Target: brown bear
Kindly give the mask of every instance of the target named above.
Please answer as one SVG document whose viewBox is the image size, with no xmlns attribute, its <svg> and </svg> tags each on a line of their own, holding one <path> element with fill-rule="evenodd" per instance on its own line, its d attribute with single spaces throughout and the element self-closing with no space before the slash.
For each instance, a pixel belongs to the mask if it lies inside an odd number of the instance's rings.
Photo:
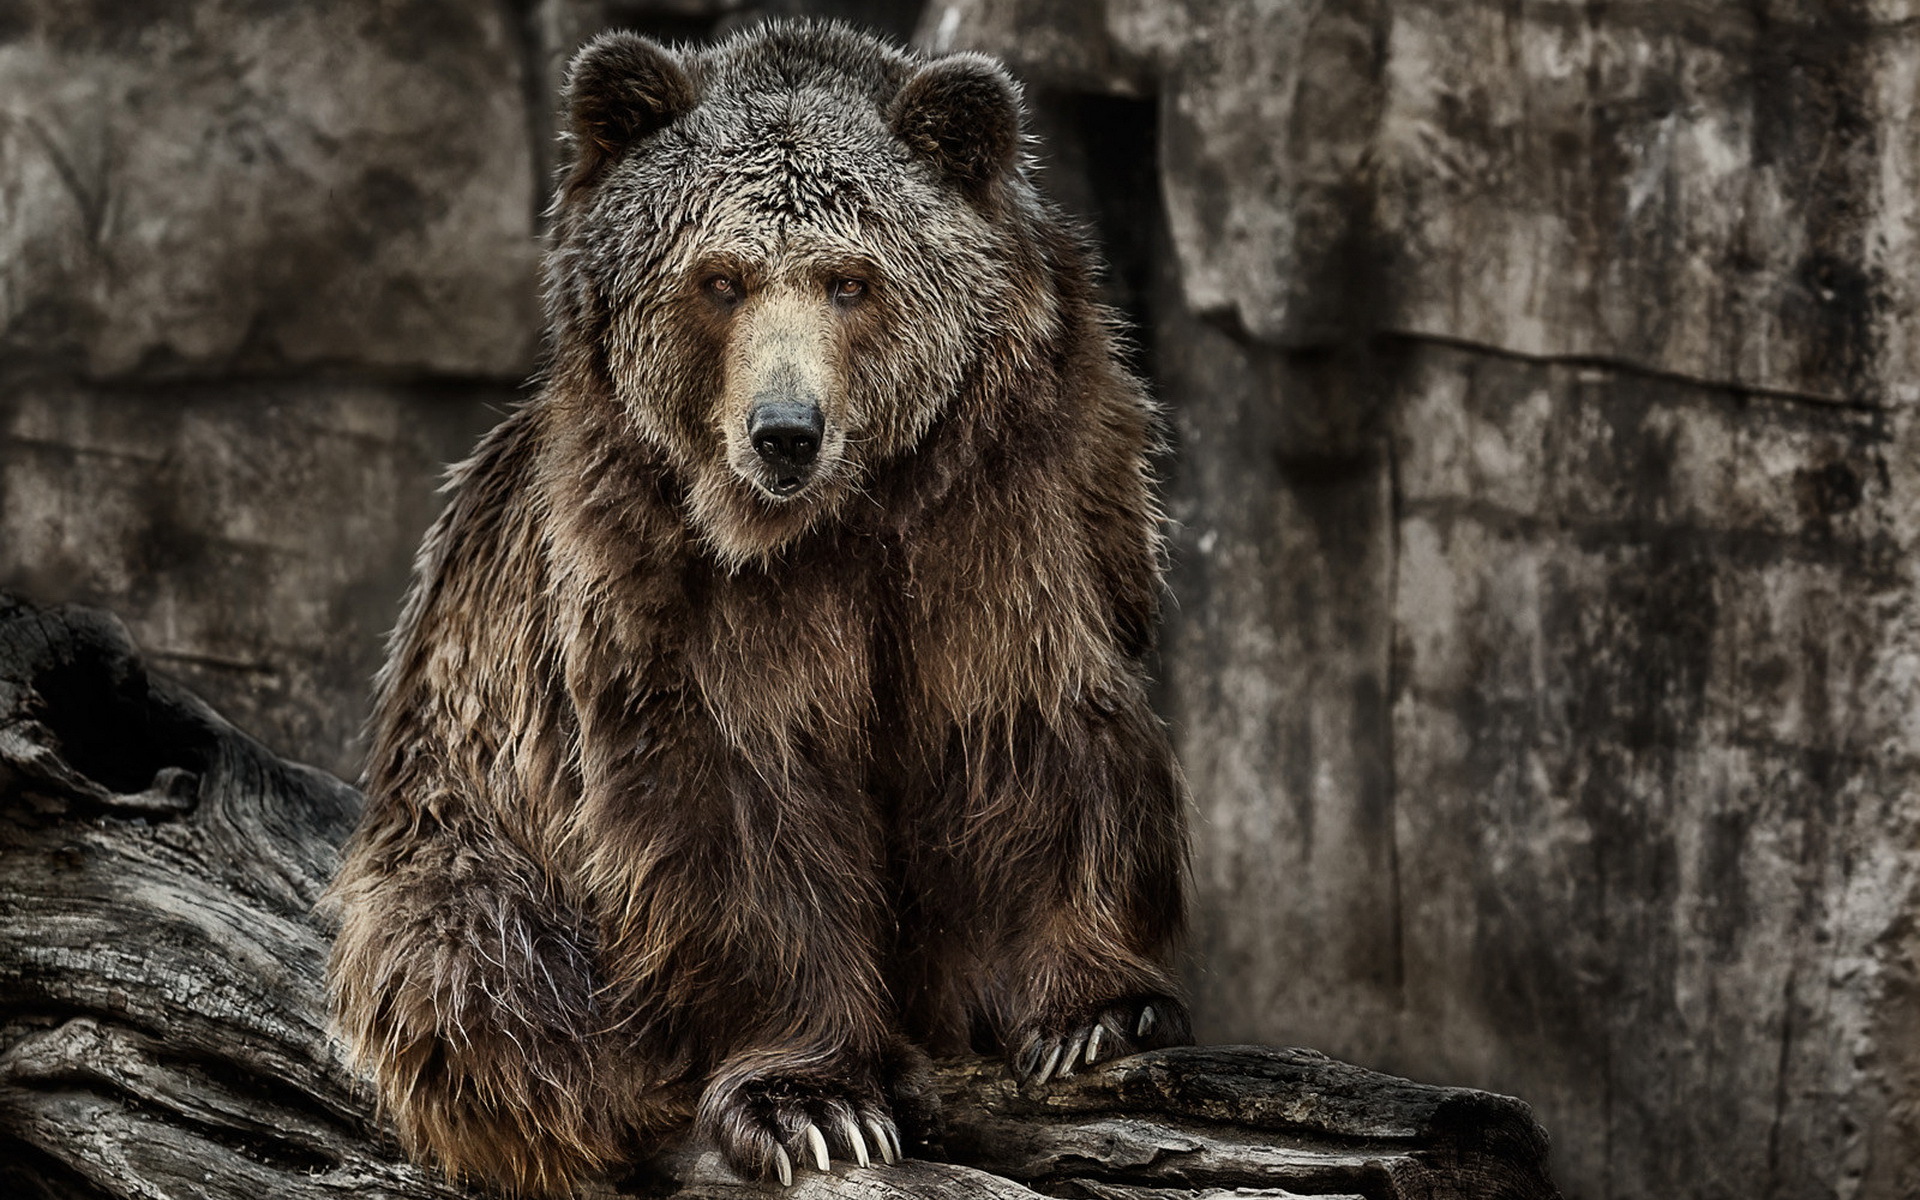
<svg viewBox="0 0 1920 1200">
<path fill-rule="evenodd" d="M 341 924 L 329 971 L 335 1026 L 414 1154 L 514 1193 L 556 1193 L 692 1124 L 746 1174 L 790 1182 L 793 1163 L 894 1161 L 928 1116 L 923 1051 L 1000 1050 L 1030 1086 L 1112 1056 L 1186 1039 L 1188 1022 L 1169 963 L 1184 922 L 1185 797 L 1142 679 L 1160 592 L 1158 515 L 1149 489 L 1154 410 L 1116 354 L 1114 320 L 1096 300 L 1088 245 L 1035 188 L 1017 87 L 994 61 L 971 54 L 926 58 L 833 24 L 771 23 L 707 49 L 669 50 L 636 35 L 605 35 L 579 52 L 568 77 L 571 165 L 558 192 L 546 279 L 551 334 L 545 383 L 453 472 L 449 507 L 430 533 L 377 690 L 363 818 L 331 896 Z"/>
</svg>

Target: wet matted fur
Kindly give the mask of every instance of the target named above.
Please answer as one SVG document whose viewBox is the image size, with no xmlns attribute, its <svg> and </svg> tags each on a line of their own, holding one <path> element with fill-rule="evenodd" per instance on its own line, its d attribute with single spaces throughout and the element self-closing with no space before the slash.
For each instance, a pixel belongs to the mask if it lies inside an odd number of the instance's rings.
<svg viewBox="0 0 1920 1200">
<path fill-rule="evenodd" d="M 1157 620 L 1159 523 L 1147 476 L 1153 414 L 1092 291 L 1088 248 L 1033 187 L 1015 84 L 988 58 L 923 58 L 836 25 L 778 22 L 698 52 L 610 34 L 584 48 L 569 75 L 571 169 L 561 188 L 547 273 L 551 358 L 544 387 L 456 469 L 378 683 L 364 817 L 330 897 L 341 926 L 330 970 L 334 1022 L 412 1151 L 457 1174 L 521 1193 L 559 1193 L 693 1120 L 746 1172 L 779 1177 L 821 1145 L 846 1158 L 893 1153 L 928 1117 L 923 1050 L 1001 1049 L 1029 1079 L 1187 1035 L 1169 959 L 1184 923 L 1185 799 L 1167 739 L 1146 701 L 1141 663 Z M 811 406 L 822 426 L 804 487 L 776 474 L 748 427 L 769 400 Z"/>
</svg>

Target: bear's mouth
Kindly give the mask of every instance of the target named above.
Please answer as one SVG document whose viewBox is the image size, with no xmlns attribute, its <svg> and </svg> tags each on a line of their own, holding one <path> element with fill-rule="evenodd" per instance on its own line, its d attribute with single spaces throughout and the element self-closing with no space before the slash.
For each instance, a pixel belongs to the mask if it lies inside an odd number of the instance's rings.
<svg viewBox="0 0 1920 1200">
<path fill-rule="evenodd" d="M 812 490 L 822 473 L 816 468 L 801 469 L 757 463 L 737 471 L 754 493 L 775 504 L 784 505 L 801 499 Z"/>
</svg>

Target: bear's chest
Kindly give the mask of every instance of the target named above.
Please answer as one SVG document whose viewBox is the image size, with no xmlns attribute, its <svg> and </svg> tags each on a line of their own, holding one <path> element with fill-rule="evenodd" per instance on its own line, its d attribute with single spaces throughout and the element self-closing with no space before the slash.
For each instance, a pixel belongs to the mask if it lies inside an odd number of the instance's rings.
<svg viewBox="0 0 1920 1200">
<path fill-rule="evenodd" d="M 873 538 L 843 537 L 756 571 L 690 570 L 680 628 L 666 633 L 704 707 L 736 746 L 752 754 L 794 751 L 850 762 L 868 756 L 870 738 L 911 738 L 1034 710 L 1045 711 L 1109 682 L 1116 666 L 1100 630 L 1099 604 L 1080 573 L 1065 569 L 1078 562 L 1081 548 L 1054 531 L 1031 527 L 1003 530 L 986 539 L 924 537 L 903 549 Z"/>
<path fill-rule="evenodd" d="M 811 755 L 858 756 L 873 715 L 881 601 L 875 564 L 855 555 L 823 555 L 780 564 L 777 570 L 704 575 L 690 580 L 685 636 L 680 647 L 689 679 L 709 713 L 736 746 L 751 753 L 769 749 L 791 749 L 804 742 Z"/>
</svg>

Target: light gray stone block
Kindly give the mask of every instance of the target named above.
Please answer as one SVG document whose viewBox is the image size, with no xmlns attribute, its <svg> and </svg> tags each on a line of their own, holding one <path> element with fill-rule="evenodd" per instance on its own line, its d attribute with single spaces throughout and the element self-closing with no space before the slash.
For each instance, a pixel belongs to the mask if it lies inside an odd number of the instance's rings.
<svg viewBox="0 0 1920 1200">
<path fill-rule="evenodd" d="M 370 5 L 340 0 L 266 6 L 223 0 L 93 5 L 30 0 L 10 6 L 0 36 L 0 355 L 68 361 L 90 376 L 278 371 L 344 364 L 384 372 L 522 377 L 531 367 L 539 340 L 534 214 L 541 201 L 528 140 L 551 132 L 529 127 L 523 41 L 505 6 L 417 0 Z"/>
</svg>

